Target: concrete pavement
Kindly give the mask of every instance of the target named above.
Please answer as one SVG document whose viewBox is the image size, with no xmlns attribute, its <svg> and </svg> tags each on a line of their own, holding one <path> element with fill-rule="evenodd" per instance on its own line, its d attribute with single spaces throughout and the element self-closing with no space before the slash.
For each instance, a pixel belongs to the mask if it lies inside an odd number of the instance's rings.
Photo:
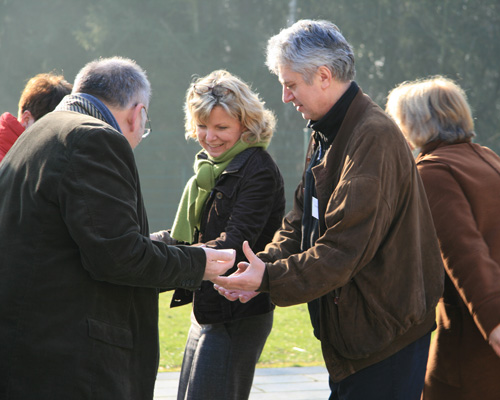
<svg viewBox="0 0 500 400">
<path fill-rule="evenodd" d="M 257 368 L 249 400 L 279 400 L 283 399 L 290 400 L 327 400 L 330 394 L 328 383 L 328 374 L 325 366 L 318 366 L 314 367 L 265 368 Z M 158 374 L 155 389 L 155 395 L 154 400 L 175 400 L 179 376 L 179 372 L 163 372 Z M 217 400 L 215 399 L 205 399 L 208 400 Z"/>
</svg>

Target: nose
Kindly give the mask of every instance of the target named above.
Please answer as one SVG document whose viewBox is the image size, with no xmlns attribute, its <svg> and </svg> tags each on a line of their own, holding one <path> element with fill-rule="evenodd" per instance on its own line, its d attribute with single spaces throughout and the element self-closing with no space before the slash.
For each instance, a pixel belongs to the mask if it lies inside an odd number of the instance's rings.
<svg viewBox="0 0 500 400">
<path fill-rule="evenodd" d="M 285 103 L 287 103 L 293 100 L 294 97 L 291 91 L 291 90 L 284 86 L 283 85 L 282 100 Z"/>
<path fill-rule="evenodd" d="M 215 140 L 216 139 L 216 135 L 214 130 L 212 129 L 207 129 L 206 131 L 206 135 L 205 139 L 207 142 L 211 142 Z"/>
</svg>

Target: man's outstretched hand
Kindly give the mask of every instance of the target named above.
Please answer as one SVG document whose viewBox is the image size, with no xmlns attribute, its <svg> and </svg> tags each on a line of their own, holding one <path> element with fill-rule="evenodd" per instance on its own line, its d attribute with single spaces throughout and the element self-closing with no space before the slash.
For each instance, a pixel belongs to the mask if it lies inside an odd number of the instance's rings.
<svg viewBox="0 0 500 400">
<path fill-rule="evenodd" d="M 205 280 L 212 280 L 218 276 L 223 274 L 233 266 L 235 261 L 236 254 L 235 250 L 231 249 L 225 250 L 217 250 L 209 248 L 203 247 L 206 255 L 206 265 L 205 272 L 203 278 Z"/>
<path fill-rule="evenodd" d="M 238 265 L 238 270 L 228 277 L 222 276 L 218 276 L 210 280 L 217 285 L 216 290 L 223 293 L 232 290 L 236 290 L 249 291 L 253 292 L 259 288 L 261 284 L 265 269 L 265 263 L 259 259 L 251 249 L 247 241 L 245 241 L 242 248 L 245 255 L 249 262 L 240 262 Z"/>
</svg>

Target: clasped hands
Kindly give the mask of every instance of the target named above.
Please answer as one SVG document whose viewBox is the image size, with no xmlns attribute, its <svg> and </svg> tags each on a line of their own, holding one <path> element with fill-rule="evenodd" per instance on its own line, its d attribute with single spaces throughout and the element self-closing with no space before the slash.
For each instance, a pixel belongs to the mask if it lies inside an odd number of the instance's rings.
<svg viewBox="0 0 500 400">
<path fill-rule="evenodd" d="M 237 264 L 238 270 L 229 276 L 218 276 L 210 280 L 214 283 L 214 288 L 223 296 L 229 300 L 234 301 L 238 300 L 244 304 L 259 294 L 256 290 L 260 287 L 264 273 L 265 267 L 264 262 L 259 259 L 251 249 L 247 241 L 245 241 L 242 247 L 245 255 L 249 262 L 241 262 Z"/>
<path fill-rule="evenodd" d="M 229 300 L 234 301 L 238 300 L 244 304 L 259 294 L 256 290 L 260 287 L 264 273 L 265 265 L 255 254 L 251 249 L 247 241 L 242 245 L 243 251 L 249 262 L 240 262 L 238 265 L 238 270 L 228 277 L 221 275 L 234 265 L 235 250 L 217 250 L 208 248 L 201 245 L 205 251 L 207 259 L 205 273 L 203 279 L 212 281 L 216 290 L 223 296 Z M 150 234 L 151 240 L 161 241 L 168 245 L 174 245 L 178 242 L 171 237 L 168 231 L 164 230 Z"/>
</svg>

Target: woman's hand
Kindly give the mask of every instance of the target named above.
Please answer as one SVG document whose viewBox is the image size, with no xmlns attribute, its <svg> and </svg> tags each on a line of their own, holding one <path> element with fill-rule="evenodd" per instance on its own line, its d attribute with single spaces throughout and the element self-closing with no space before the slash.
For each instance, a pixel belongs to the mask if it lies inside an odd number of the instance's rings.
<svg viewBox="0 0 500 400">
<path fill-rule="evenodd" d="M 167 230 L 164 230 L 153 233 L 150 234 L 150 239 L 153 240 L 160 241 L 168 245 L 176 245 L 177 243 L 176 239 L 175 239 L 171 236 Z"/>
</svg>

